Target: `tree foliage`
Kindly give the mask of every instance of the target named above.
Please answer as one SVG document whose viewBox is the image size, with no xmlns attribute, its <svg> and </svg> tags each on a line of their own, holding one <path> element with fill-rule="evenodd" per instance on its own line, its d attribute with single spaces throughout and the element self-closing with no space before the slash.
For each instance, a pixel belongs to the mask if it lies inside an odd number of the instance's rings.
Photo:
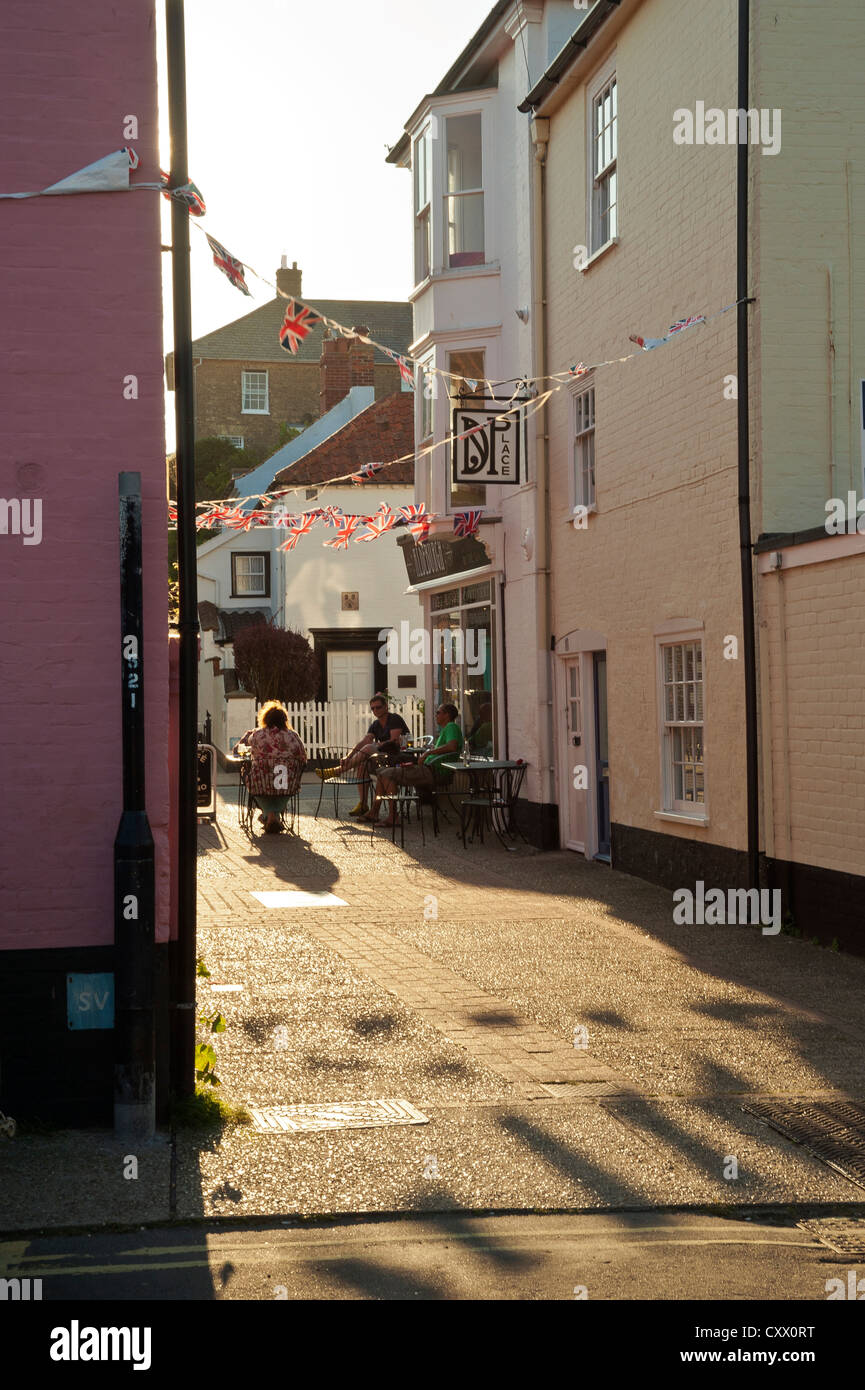
<svg viewBox="0 0 865 1390">
<path fill-rule="evenodd" d="M 275 699 L 285 703 L 304 702 L 315 698 L 319 687 L 320 673 L 319 664 L 306 638 L 299 631 L 281 628 L 271 622 L 250 625 L 237 633 L 234 640 L 234 658 L 238 679 L 243 687 L 254 695 L 259 703 Z"/>
</svg>

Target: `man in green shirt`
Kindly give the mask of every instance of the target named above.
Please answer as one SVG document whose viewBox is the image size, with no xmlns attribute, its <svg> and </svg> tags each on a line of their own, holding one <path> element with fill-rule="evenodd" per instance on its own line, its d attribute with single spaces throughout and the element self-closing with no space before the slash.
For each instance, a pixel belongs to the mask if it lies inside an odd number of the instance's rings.
<svg viewBox="0 0 865 1390">
<path fill-rule="evenodd" d="M 436 721 L 439 733 L 432 747 L 418 759 L 417 765 L 410 764 L 384 770 L 377 777 L 375 798 L 372 808 L 365 818 L 371 821 L 378 821 L 382 796 L 393 795 L 399 786 L 413 786 L 419 788 L 432 788 L 450 781 L 454 773 L 442 764 L 459 758 L 463 745 L 463 735 L 458 721 L 458 710 L 453 704 L 442 704 L 436 711 Z M 389 828 L 396 823 L 396 804 L 391 802 L 391 816 L 383 823 Z"/>
</svg>

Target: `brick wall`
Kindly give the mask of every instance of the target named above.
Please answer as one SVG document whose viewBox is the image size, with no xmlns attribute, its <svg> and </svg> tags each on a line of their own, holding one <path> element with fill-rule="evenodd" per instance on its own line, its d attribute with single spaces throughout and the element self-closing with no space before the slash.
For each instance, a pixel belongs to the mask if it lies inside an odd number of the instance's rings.
<svg viewBox="0 0 865 1390">
<path fill-rule="evenodd" d="M 724 398 L 724 377 L 736 370 L 735 314 L 730 314 L 666 346 L 595 373 L 597 510 L 582 531 L 571 526 L 572 402 L 568 388 L 556 394 L 549 408 L 554 632 L 559 636 L 582 628 L 602 633 L 607 641 L 611 808 L 613 823 L 738 849 L 745 844 L 745 777 L 742 661 L 724 659 L 724 637 L 741 634 L 736 496 L 736 403 Z M 573 247 L 586 243 L 586 87 L 579 84 L 552 116 L 548 174 L 548 233 L 549 371 L 633 352 L 628 335 L 661 336 L 679 316 L 715 310 L 735 297 L 735 148 L 675 146 L 673 110 L 703 101 L 724 108 L 735 104 L 736 5 L 728 0 L 646 0 L 621 30 L 616 41 L 620 241 L 583 274 L 573 266 Z M 703 624 L 709 827 L 657 821 L 661 792 L 655 628 L 670 619 L 692 618 Z M 611 52 L 609 31 L 585 58 L 589 81 Z M 571 749 L 560 749 L 560 799 L 567 794 L 564 780 Z"/>
<path fill-rule="evenodd" d="M 241 361 L 224 361 L 206 358 L 194 366 L 196 437 L 228 435 L 244 437 L 246 446 L 271 453 L 280 447 L 280 423 L 299 424 L 307 415 L 318 420 L 320 412 L 321 369 L 318 363 Z M 242 414 L 241 373 L 245 371 L 268 371 L 269 415 Z M 373 380 L 359 384 L 374 384 L 377 400 L 401 390 L 401 380 L 397 366 L 388 363 L 374 365 Z"/>
<path fill-rule="evenodd" d="M 865 876 L 865 624 L 861 595 L 865 592 L 865 552 L 818 563 L 788 567 L 797 550 L 785 551 L 783 570 L 760 575 L 761 647 L 763 652 L 766 812 L 771 815 L 772 836 L 766 850 L 776 859 Z M 827 540 L 820 544 L 830 554 L 834 543 Z"/>
<path fill-rule="evenodd" d="M 760 443 L 764 497 L 760 529 L 765 533 L 790 532 L 824 524 L 826 499 L 845 496 L 849 488 L 863 495 L 858 381 L 865 376 L 865 304 L 860 271 L 865 259 L 865 186 L 862 151 L 865 146 L 865 91 L 862 80 L 862 54 L 865 43 L 865 7 L 849 0 L 823 0 L 819 3 L 757 4 L 755 11 L 754 105 L 781 110 L 781 151 L 777 156 L 752 155 L 755 189 L 752 291 L 759 297 L 754 316 L 761 338 L 754 364 L 759 368 L 762 394 Z"/>
<path fill-rule="evenodd" d="M 147 750 L 147 803 L 156 849 L 158 934 L 168 933 L 168 877 L 166 504 L 159 195 L 141 192 L 49 197 L 1 204 L 0 246 L 5 282 L 0 330 L 0 496 L 42 499 L 42 544 L 25 547 L 18 536 L 0 535 L 0 593 L 3 603 L 0 780 L 0 950 L 103 947 L 113 942 L 113 844 L 122 808 L 121 776 L 118 471 L 141 472 L 144 504 L 144 692 Z M 159 182 L 154 4 L 110 6 L 99 0 L 8 0 L 0 9 L 0 189 L 36 190 L 130 143 L 141 157 L 132 182 Z M 124 399 L 124 377 L 137 377 L 137 399 Z M 123 136 L 128 114 L 137 116 L 138 137 Z"/>
</svg>

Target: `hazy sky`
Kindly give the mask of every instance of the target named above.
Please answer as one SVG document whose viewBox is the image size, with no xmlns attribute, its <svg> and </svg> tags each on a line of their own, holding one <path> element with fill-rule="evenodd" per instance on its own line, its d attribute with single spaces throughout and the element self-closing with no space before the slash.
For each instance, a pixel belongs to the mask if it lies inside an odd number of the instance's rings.
<svg viewBox="0 0 865 1390">
<path fill-rule="evenodd" d="M 272 280 L 283 253 L 303 269 L 303 297 L 404 299 L 411 288 L 411 232 L 410 175 L 383 162 L 417 104 L 440 80 L 493 6 L 493 0 L 359 0 L 244 0 L 185 0 L 190 175 L 206 198 L 207 216 L 197 221 L 233 254 Z M 247 276 L 253 299 L 246 298 L 215 268 L 204 237 L 192 229 L 192 334 L 199 336 L 239 317 L 273 296 L 270 288 Z M 169 168 L 168 113 L 164 66 L 164 6 L 157 0 L 162 162 Z M 166 351 L 173 347 L 169 279 L 166 284 Z M 167 396 L 168 447 L 174 448 L 173 394 Z M 170 241 L 170 207 L 162 200 L 164 242 Z"/>
</svg>

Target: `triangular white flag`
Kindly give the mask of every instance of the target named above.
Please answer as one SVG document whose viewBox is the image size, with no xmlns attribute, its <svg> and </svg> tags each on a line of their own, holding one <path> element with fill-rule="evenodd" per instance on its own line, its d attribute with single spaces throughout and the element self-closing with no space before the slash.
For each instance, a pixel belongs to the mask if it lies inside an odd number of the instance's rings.
<svg viewBox="0 0 865 1390">
<path fill-rule="evenodd" d="M 138 166 L 138 156 L 127 146 L 83 168 L 38 192 L 26 193 L 0 194 L 0 198 L 20 199 L 46 195 L 76 194 L 103 191 L 126 191 L 130 189 L 129 177 L 130 169 Z M 142 184 L 134 187 L 156 189 L 161 188 L 161 184 Z"/>
</svg>

